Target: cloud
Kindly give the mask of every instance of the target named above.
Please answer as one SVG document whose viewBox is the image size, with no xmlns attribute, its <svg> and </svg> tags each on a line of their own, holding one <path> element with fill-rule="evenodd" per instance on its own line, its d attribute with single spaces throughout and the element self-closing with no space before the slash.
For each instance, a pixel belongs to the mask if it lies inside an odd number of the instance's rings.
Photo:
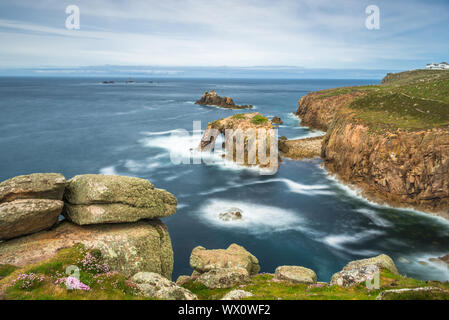
<svg viewBox="0 0 449 320">
<path fill-rule="evenodd" d="M 9 43 L 0 49 L 0 66 L 10 65 L 21 66 L 71 66 L 109 64 L 141 65 L 208 66 L 227 65 L 236 66 L 273 65 L 287 65 L 330 68 L 348 68 L 352 67 L 381 68 L 410 64 L 418 65 L 430 57 L 440 57 L 449 51 L 448 36 L 441 32 L 441 26 L 449 27 L 449 5 L 444 1 L 427 2 L 414 0 L 389 2 L 385 0 L 378 0 L 381 11 L 381 31 L 369 31 L 364 26 L 366 16 L 365 9 L 373 1 L 355 0 L 342 1 L 320 0 L 239 0 L 215 1 L 209 0 L 123 1 L 72 1 L 81 8 L 81 30 L 68 30 L 64 28 L 66 1 L 47 0 L 33 1 L 16 0 L 0 4 L 0 37 L 3 43 Z"/>
</svg>

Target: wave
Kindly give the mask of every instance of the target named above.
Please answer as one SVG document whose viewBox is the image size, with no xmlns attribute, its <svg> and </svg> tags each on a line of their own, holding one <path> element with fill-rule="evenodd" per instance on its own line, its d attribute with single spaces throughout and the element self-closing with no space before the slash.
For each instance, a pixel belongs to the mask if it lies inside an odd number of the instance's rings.
<svg viewBox="0 0 449 320">
<path fill-rule="evenodd" d="M 100 174 L 109 175 L 118 175 L 117 171 L 116 170 L 115 166 L 109 166 L 107 167 L 101 168 L 99 171 Z"/>
<path fill-rule="evenodd" d="M 211 199 L 199 209 L 201 220 L 220 228 L 226 228 L 239 230 L 247 232 L 251 234 L 261 234 L 293 230 L 301 231 L 305 229 L 305 222 L 303 218 L 299 216 L 297 212 L 277 207 L 240 201 L 217 199 Z M 233 221 L 224 221 L 219 218 L 219 213 L 234 207 L 236 207 L 242 210 L 242 219 Z"/>
<path fill-rule="evenodd" d="M 351 244 L 358 244 L 366 240 L 371 239 L 377 236 L 385 234 L 384 232 L 377 230 L 367 230 L 362 232 L 351 235 L 346 233 L 345 234 L 329 235 L 323 238 L 322 242 L 331 247 L 340 251 L 346 252 L 351 254 L 355 254 L 365 256 L 374 256 L 380 253 L 378 251 L 370 250 L 360 250 L 348 248 L 344 245 Z"/>
<path fill-rule="evenodd" d="M 372 221 L 375 225 L 383 227 L 390 227 L 394 225 L 389 221 L 385 219 L 380 217 L 378 213 L 373 210 L 366 208 L 360 208 L 355 210 L 356 211 L 360 213 Z"/>
</svg>

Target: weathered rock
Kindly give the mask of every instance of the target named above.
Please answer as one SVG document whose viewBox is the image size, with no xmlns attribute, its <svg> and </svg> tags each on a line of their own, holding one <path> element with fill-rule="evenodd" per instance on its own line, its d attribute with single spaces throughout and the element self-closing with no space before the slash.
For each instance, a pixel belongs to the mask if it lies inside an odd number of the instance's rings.
<svg viewBox="0 0 449 320">
<path fill-rule="evenodd" d="M 316 273 L 312 270 L 304 267 L 298 266 L 278 266 L 275 271 L 275 278 L 279 280 L 286 280 L 293 283 L 314 284 L 317 282 L 317 278 Z"/>
<path fill-rule="evenodd" d="M 10 239 L 16 237 L 33 233 L 49 228 L 55 224 L 58 220 L 58 216 L 61 214 L 64 203 L 58 200 L 32 199 L 22 199 L 0 204 L 0 240 Z"/>
<path fill-rule="evenodd" d="M 239 284 L 246 283 L 250 281 L 250 277 L 248 272 L 245 268 L 239 267 L 233 267 L 230 268 L 213 269 L 201 274 L 195 281 L 199 282 L 208 288 L 214 289 L 217 288 L 227 288 L 232 287 Z"/>
<path fill-rule="evenodd" d="M 389 256 L 383 254 L 376 257 L 365 259 L 353 261 L 347 264 L 343 269 L 343 270 L 333 275 L 330 282 L 330 285 L 336 285 L 346 287 L 350 287 L 364 282 L 368 280 L 372 280 L 375 275 L 383 269 L 386 269 L 398 275 L 397 269 L 393 261 Z"/>
<path fill-rule="evenodd" d="M 0 183 L 0 203 L 12 201 L 20 199 L 43 199 L 62 200 L 66 181 L 63 175 L 55 173 L 36 173 L 28 175 L 18 176 Z"/>
<path fill-rule="evenodd" d="M 250 109 L 254 106 L 250 105 L 242 105 L 240 106 L 235 104 L 232 98 L 228 97 L 222 97 L 218 96 L 214 89 L 213 90 L 209 92 L 205 92 L 201 98 L 201 99 L 195 102 L 196 104 L 205 105 L 212 105 L 217 106 L 222 108 L 235 109 Z"/>
<path fill-rule="evenodd" d="M 133 276 L 131 280 L 136 283 L 138 288 L 142 295 L 152 298 L 167 300 L 197 300 L 197 296 L 192 293 L 188 290 L 179 286 L 178 285 L 157 273 L 147 272 L 139 272 Z"/>
<path fill-rule="evenodd" d="M 191 279 L 192 281 L 192 277 L 190 276 L 185 275 L 181 275 L 177 278 L 176 283 L 176 285 L 181 286 L 190 281 Z"/>
<path fill-rule="evenodd" d="M 321 155 L 321 148 L 323 139 L 322 135 L 317 137 L 291 140 L 283 139 L 279 139 L 278 143 L 278 147 L 281 152 L 281 156 L 297 160 L 318 157 Z"/>
<path fill-rule="evenodd" d="M 283 124 L 283 122 L 280 117 L 275 116 L 275 117 L 272 118 L 271 121 L 273 124 Z"/>
<path fill-rule="evenodd" d="M 228 221 L 241 220 L 242 218 L 242 210 L 238 208 L 231 208 L 221 213 L 219 213 L 219 218 L 224 221 Z"/>
<path fill-rule="evenodd" d="M 232 290 L 224 296 L 221 300 L 239 300 L 243 298 L 253 297 L 252 296 L 254 295 L 252 293 L 242 290 Z"/>
<path fill-rule="evenodd" d="M 54 256 L 59 249 L 73 246 L 76 243 L 82 243 L 88 249 L 99 249 L 102 253 L 106 263 L 115 271 L 131 276 L 142 271 L 158 273 L 170 279 L 173 266 L 173 254 L 170 237 L 167 228 L 163 223 L 156 219 L 152 221 L 141 221 L 137 223 L 80 226 L 65 221 L 51 231 L 44 231 L 27 236 L 7 241 L 0 244 L 0 264 L 9 264 L 20 267 L 33 263 L 39 262 Z"/>
<path fill-rule="evenodd" d="M 449 300 L 449 291 L 436 287 L 421 287 L 419 288 L 407 288 L 401 289 L 387 290 L 382 292 L 377 296 L 376 300 Z"/>
<path fill-rule="evenodd" d="M 244 248 L 236 244 L 231 244 L 226 250 L 222 249 L 211 250 L 207 250 L 203 247 L 199 246 L 193 249 L 190 258 L 190 265 L 196 272 L 203 273 L 215 269 L 226 268 L 241 267 L 247 270 L 250 275 L 257 274 L 260 270 L 258 259 Z"/>
<path fill-rule="evenodd" d="M 166 191 L 161 189 L 157 189 L 147 180 L 130 177 L 107 175 L 81 175 L 69 180 L 64 196 L 67 202 L 64 212 L 64 215 L 71 221 L 80 225 L 108 223 L 134 222 L 142 219 L 164 217 L 176 212 L 177 200 L 173 195 Z"/>
</svg>

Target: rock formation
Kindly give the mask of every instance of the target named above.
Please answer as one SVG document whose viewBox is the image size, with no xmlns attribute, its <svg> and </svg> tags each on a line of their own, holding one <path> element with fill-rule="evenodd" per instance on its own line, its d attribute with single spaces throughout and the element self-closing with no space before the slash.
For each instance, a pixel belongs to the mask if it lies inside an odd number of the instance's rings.
<svg viewBox="0 0 449 320">
<path fill-rule="evenodd" d="M 155 188 L 149 181 L 137 178 L 106 175 L 83 175 L 77 176 L 68 181 L 65 196 L 66 204 L 64 212 L 65 217 L 75 223 L 80 225 L 106 223 L 112 223 L 135 222 L 139 220 L 147 218 L 163 217 L 176 213 L 177 199 L 165 190 Z"/>
<path fill-rule="evenodd" d="M 145 272 L 139 272 L 130 279 L 135 283 L 136 283 L 139 290 L 145 297 L 167 300 L 197 300 L 197 296 L 193 294 L 188 290 L 177 285 L 166 278 L 157 273 Z"/>
<path fill-rule="evenodd" d="M 273 124 L 279 124 L 277 125 L 283 124 L 283 122 L 280 117 L 275 116 L 275 117 L 272 118 L 271 121 Z"/>
<path fill-rule="evenodd" d="M 205 105 L 212 105 L 217 106 L 222 108 L 233 109 L 250 109 L 254 107 L 251 105 L 242 105 L 240 106 L 235 104 L 232 98 L 228 97 L 221 97 L 214 91 L 216 90 L 213 90 L 209 92 L 206 91 L 201 98 L 201 99 L 195 102 L 196 104 Z"/>
<path fill-rule="evenodd" d="M 376 257 L 365 259 L 353 261 L 349 263 L 339 272 L 333 275 L 330 282 L 330 285 L 336 285 L 346 287 L 351 287 L 364 282 L 368 280 L 372 280 L 375 275 L 381 270 L 385 269 L 395 274 L 399 274 L 393 261 L 388 255 L 383 254 Z"/>
<path fill-rule="evenodd" d="M 11 265 L 20 267 L 45 260 L 52 257 L 61 249 L 81 243 L 88 249 L 96 249 L 100 250 L 106 262 L 113 270 L 129 276 L 142 271 L 158 273 L 170 280 L 173 267 L 173 254 L 170 237 L 167 228 L 158 218 L 175 213 L 177 202 L 176 198 L 165 190 L 157 189 L 147 180 L 128 177 L 97 175 L 89 175 L 77 176 L 70 180 L 65 190 L 65 177 L 54 174 L 36 174 L 11 179 L 0 184 L 0 194 L 3 201 L 8 200 L 0 205 L 0 240 L 23 236 L 0 243 L 0 265 Z M 42 231 L 53 226 L 57 221 L 64 205 L 64 215 L 69 219 L 47 231 Z M 65 204 L 61 201 L 64 193 Z"/>
<path fill-rule="evenodd" d="M 232 290 L 224 296 L 221 300 L 239 300 L 245 298 L 252 297 L 253 295 L 252 293 L 242 290 Z"/>
<path fill-rule="evenodd" d="M 229 209 L 228 209 L 223 212 L 219 213 L 219 218 L 224 221 L 231 221 L 238 220 L 242 220 L 242 210 L 237 208 L 231 208 Z"/>
<path fill-rule="evenodd" d="M 214 150 L 216 140 L 219 135 L 223 135 L 225 140 L 224 146 L 226 151 L 225 156 L 227 160 L 236 162 L 239 164 L 249 166 L 257 166 L 261 168 L 272 168 L 278 169 L 279 165 L 277 141 L 272 123 L 267 118 L 256 112 L 257 113 L 236 114 L 232 116 L 211 122 L 206 129 L 202 138 L 200 145 L 201 150 Z"/>
<path fill-rule="evenodd" d="M 15 177 L 0 183 L 0 240 L 4 240 L 36 232 L 50 228 L 57 222 L 58 218 L 62 211 L 63 205 L 62 198 L 66 181 L 62 175 L 53 173 L 45 174 L 34 174 Z"/>
<path fill-rule="evenodd" d="M 323 137 L 311 137 L 313 138 L 295 139 L 296 140 L 279 139 L 278 144 L 279 151 L 281 151 L 281 156 L 292 159 L 296 160 L 307 159 L 321 156 L 321 149 Z"/>
<path fill-rule="evenodd" d="M 317 278 L 316 273 L 312 270 L 304 267 L 298 266 L 279 266 L 275 271 L 275 279 L 281 280 L 285 280 L 293 283 L 314 284 L 317 282 Z"/>
</svg>

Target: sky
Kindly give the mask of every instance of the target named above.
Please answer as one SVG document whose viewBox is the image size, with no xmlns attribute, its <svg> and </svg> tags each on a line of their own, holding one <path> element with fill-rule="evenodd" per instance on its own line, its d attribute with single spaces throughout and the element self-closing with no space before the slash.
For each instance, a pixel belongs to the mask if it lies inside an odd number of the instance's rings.
<svg viewBox="0 0 449 320">
<path fill-rule="evenodd" d="M 84 1 L 44 0 L 0 0 L 0 65 L 1 69 L 101 66 L 109 65 L 120 66 L 191 67 L 273 67 L 286 66 L 299 68 L 408 70 L 422 67 L 429 63 L 449 60 L 449 0 L 240 0 L 163 0 L 88 0 Z M 80 11 L 80 28 L 72 30 L 66 29 L 66 8 L 70 5 L 77 5 Z M 365 24 L 368 15 L 365 11 L 370 4 L 379 7 L 380 30 L 369 30 Z"/>
</svg>

